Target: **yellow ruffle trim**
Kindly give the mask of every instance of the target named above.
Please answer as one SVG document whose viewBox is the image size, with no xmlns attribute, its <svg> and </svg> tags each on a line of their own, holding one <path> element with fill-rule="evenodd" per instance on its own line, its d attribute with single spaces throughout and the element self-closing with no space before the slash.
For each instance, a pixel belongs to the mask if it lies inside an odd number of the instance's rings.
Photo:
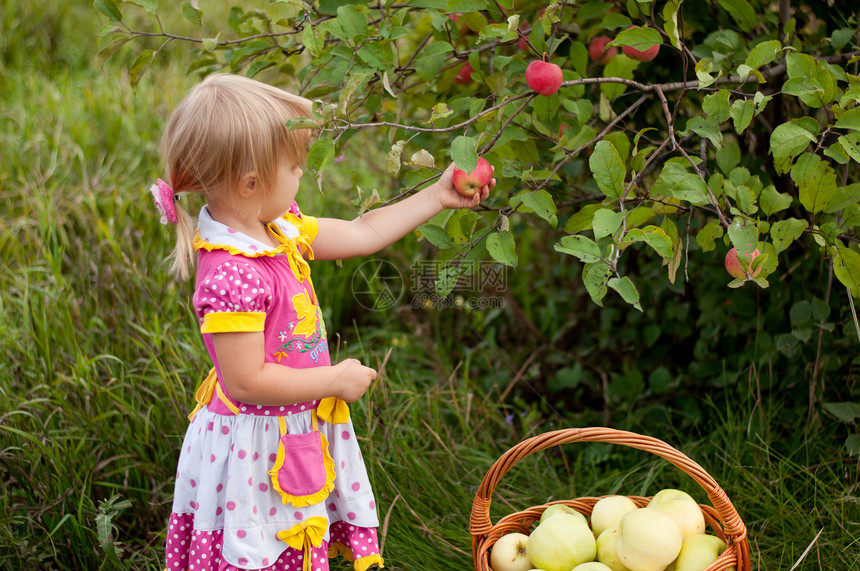
<svg viewBox="0 0 860 571">
<path fill-rule="evenodd" d="M 326 470 L 326 482 L 322 488 L 316 492 L 303 496 L 295 496 L 286 492 L 280 488 L 277 478 L 277 473 L 279 469 L 283 464 L 285 457 L 283 444 L 279 441 L 277 456 L 274 464 L 269 473 L 273 488 L 279 493 L 284 504 L 290 503 L 295 507 L 303 507 L 316 504 L 325 500 L 334 488 L 334 480 L 336 475 L 334 462 L 330 454 L 327 440 L 324 434 L 319 432 L 322 444 L 325 470 Z"/>
<path fill-rule="evenodd" d="M 380 569 L 384 568 L 384 561 L 381 554 L 375 554 L 355 559 L 352 550 L 346 545 L 340 542 L 334 542 L 329 547 L 329 558 L 333 558 L 339 555 L 343 556 L 348 562 L 354 562 L 354 571 L 366 571 L 374 564 L 378 565 Z"/>
<path fill-rule="evenodd" d="M 266 312 L 213 312 L 205 314 L 201 326 L 201 333 L 248 332 L 264 332 Z"/>
</svg>

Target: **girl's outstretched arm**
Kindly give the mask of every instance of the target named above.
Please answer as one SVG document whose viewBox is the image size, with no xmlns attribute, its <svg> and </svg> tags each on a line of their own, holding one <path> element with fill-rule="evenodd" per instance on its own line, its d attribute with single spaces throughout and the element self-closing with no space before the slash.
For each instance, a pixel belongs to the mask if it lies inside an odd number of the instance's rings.
<svg viewBox="0 0 860 571">
<path fill-rule="evenodd" d="M 350 221 L 330 218 L 319 218 L 319 232 L 313 243 L 315 259 L 320 260 L 342 259 L 373 254 L 398 240 L 443 210 L 450 208 L 473 208 L 488 196 L 489 191 L 495 186 L 495 179 L 470 198 L 457 193 L 452 181 L 454 167 L 452 163 L 435 183 L 399 202 L 370 211 Z"/>
<path fill-rule="evenodd" d="M 347 359 L 335 365 L 301 369 L 291 368 L 277 363 L 265 362 L 264 332 L 213 333 L 213 343 L 227 391 L 233 398 L 245 403 L 269 406 L 279 406 L 309 401 L 334 396 L 350 403 L 358 400 L 377 377 L 377 371 L 363 365 L 356 359 Z"/>
</svg>

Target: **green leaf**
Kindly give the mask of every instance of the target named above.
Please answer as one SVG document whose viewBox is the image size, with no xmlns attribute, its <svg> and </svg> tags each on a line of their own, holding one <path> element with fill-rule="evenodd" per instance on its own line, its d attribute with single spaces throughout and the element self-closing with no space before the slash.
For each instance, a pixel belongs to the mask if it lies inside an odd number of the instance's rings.
<svg viewBox="0 0 860 571">
<path fill-rule="evenodd" d="M 310 23 L 307 23 L 302 31 L 301 38 L 301 42 L 308 51 L 311 56 L 315 58 L 320 56 L 323 45 L 319 38 L 315 29 Z"/>
<path fill-rule="evenodd" d="M 672 258 L 674 253 L 673 240 L 664 229 L 654 225 L 650 225 L 643 228 L 635 228 L 626 234 L 623 242 L 618 246 L 623 249 L 634 242 L 644 242 L 654 249 L 661 257 L 665 262 Z"/>
<path fill-rule="evenodd" d="M 758 233 L 757 227 L 754 222 L 740 217 L 737 217 L 729 227 L 727 231 L 729 237 L 732 244 L 737 250 L 739 255 L 746 255 L 752 253 L 756 248 Z"/>
<path fill-rule="evenodd" d="M 543 219 L 547 221 L 553 229 L 558 225 L 557 213 L 557 209 L 552 197 L 546 190 L 542 189 L 534 192 L 528 192 L 518 195 L 524 205 L 528 207 Z"/>
<path fill-rule="evenodd" d="M 602 261 L 594 263 L 588 263 L 583 267 L 582 276 L 583 282 L 589 295 L 594 303 L 602 307 L 602 300 L 605 296 L 607 292 L 606 284 L 608 279 L 611 274 L 611 267 L 605 262 Z"/>
<path fill-rule="evenodd" d="M 468 173 L 473 171 L 477 166 L 478 159 L 477 148 L 477 140 L 471 137 L 461 135 L 455 138 L 452 142 L 449 149 L 449 155 L 454 162 L 456 167 Z"/>
<path fill-rule="evenodd" d="M 769 185 L 762 190 L 759 199 L 759 205 L 763 213 L 768 216 L 789 208 L 792 202 L 792 195 L 785 193 L 779 193 L 773 185 Z"/>
<path fill-rule="evenodd" d="M 95 0 L 93 4 L 96 10 L 114 20 L 121 22 L 122 20 L 122 14 L 114 0 Z"/>
<path fill-rule="evenodd" d="M 346 37 L 354 41 L 356 37 L 366 35 L 367 31 L 367 18 L 365 14 L 358 10 L 357 6 L 351 5 L 340 6 L 337 10 L 337 21 L 341 26 Z"/>
<path fill-rule="evenodd" d="M 723 235 L 723 229 L 718 221 L 712 221 L 705 225 L 696 235 L 696 242 L 704 252 L 713 251 L 716 247 L 715 240 Z"/>
<path fill-rule="evenodd" d="M 664 22 L 663 27 L 668 36 L 673 47 L 680 50 L 680 41 L 678 15 L 683 0 L 668 0 L 664 6 L 662 14 Z"/>
<path fill-rule="evenodd" d="M 798 160 L 798 165 L 792 169 L 792 178 L 798 183 L 800 203 L 810 212 L 814 214 L 826 210 L 837 189 L 836 173 L 827 161 L 821 161 L 816 155 L 804 155 L 801 159 L 807 156 L 811 156 L 818 160 L 816 165 L 811 170 L 806 178 L 799 180 L 794 177 L 795 168 L 801 164 L 801 160 Z"/>
<path fill-rule="evenodd" d="M 187 0 L 182 3 L 181 9 L 184 17 L 191 23 L 199 26 L 202 25 L 202 11 L 192 5 L 190 1 Z"/>
<path fill-rule="evenodd" d="M 812 78 L 806 77 L 795 77 L 787 80 L 783 85 L 782 92 L 786 94 L 798 97 L 820 95 L 824 95 L 824 88 L 819 82 Z"/>
<path fill-rule="evenodd" d="M 860 163 L 860 133 L 855 133 L 853 132 L 846 135 L 839 136 L 837 140 L 845 152 L 849 156 L 856 162 Z"/>
<path fill-rule="evenodd" d="M 730 116 L 730 91 L 722 89 L 715 93 L 706 95 L 703 101 L 702 108 L 707 114 L 710 121 L 715 124 L 721 123 L 727 120 Z M 719 126 L 715 125 L 718 130 Z"/>
<path fill-rule="evenodd" d="M 448 106 L 444 101 L 435 105 L 432 109 L 430 119 L 426 122 L 429 124 L 435 123 L 435 122 L 448 117 L 454 113 Z"/>
<path fill-rule="evenodd" d="M 155 50 L 143 50 L 138 56 L 134 62 L 129 68 L 129 83 L 132 87 L 136 86 L 148 69 L 156 54 Z"/>
<path fill-rule="evenodd" d="M 574 256 L 584 263 L 595 263 L 600 261 L 603 257 L 600 247 L 593 241 L 587 237 L 578 234 L 563 236 L 560 241 L 554 245 L 554 249 L 559 252 Z"/>
<path fill-rule="evenodd" d="M 860 108 L 854 108 L 844 112 L 835 125 L 837 128 L 850 129 L 860 131 Z"/>
<path fill-rule="evenodd" d="M 837 253 L 834 259 L 834 273 L 841 283 L 849 289 L 853 297 L 860 298 L 860 253 L 840 245 L 837 248 Z"/>
<path fill-rule="evenodd" d="M 457 283 L 460 273 L 460 265 L 454 266 L 449 265 L 445 267 L 440 268 L 436 276 L 435 290 L 437 295 L 441 298 L 447 297 L 453 290 Z"/>
<path fill-rule="evenodd" d="M 598 240 L 615 232 L 621 225 L 624 219 L 624 214 L 620 212 L 616 212 L 610 209 L 604 208 L 595 212 L 592 224 L 594 235 Z"/>
<path fill-rule="evenodd" d="M 743 32 L 750 32 L 758 26 L 759 22 L 759 18 L 751 4 L 746 0 L 719 0 L 719 4 L 737 23 Z"/>
<path fill-rule="evenodd" d="M 105 62 L 120 49 L 124 45 L 131 39 L 126 36 L 114 36 L 107 45 L 99 51 L 96 57 L 98 69 L 102 72 Z"/>
<path fill-rule="evenodd" d="M 454 246 L 446 230 L 440 226 L 430 223 L 419 226 L 417 230 L 422 234 L 422 236 L 439 249 L 450 249 Z"/>
<path fill-rule="evenodd" d="M 853 402 L 841 402 L 839 403 L 824 403 L 823 406 L 826 411 L 842 422 L 853 423 L 860 415 L 860 404 Z"/>
<path fill-rule="evenodd" d="M 745 64 L 751 68 L 756 69 L 773 61 L 782 47 L 778 40 L 769 40 L 758 43 L 749 53 L 746 59 Z"/>
<path fill-rule="evenodd" d="M 402 160 L 401 161 L 402 152 L 407 142 L 406 140 L 397 140 L 392 146 L 386 158 L 386 171 L 393 175 L 397 175 L 400 171 Z"/>
<path fill-rule="evenodd" d="M 659 32 L 653 28 L 634 26 L 618 33 L 616 37 L 607 46 L 630 46 L 640 51 L 644 51 L 656 45 L 662 45 L 662 38 Z"/>
<path fill-rule="evenodd" d="M 472 12 L 489 9 L 491 8 L 491 3 L 487 0 L 448 0 L 446 7 L 446 11 L 450 13 L 457 12 L 463 13 Z"/>
<path fill-rule="evenodd" d="M 623 186 L 626 175 L 626 169 L 614 145 L 607 141 L 598 141 L 589 160 L 589 167 L 601 191 L 609 198 L 615 199 L 619 198 L 623 191 Z"/>
<path fill-rule="evenodd" d="M 789 122 L 777 126 L 771 135 L 770 142 L 770 151 L 773 156 L 775 167 L 778 173 L 785 174 L 790 170 L 793 159 L 804 151 L 810 143 L 816 142 L 816 138 L 805 128 L 794 122 Z"/>
<path fill-rule="evenodd" d="M 494 232 L 489 235 L 487 239 L 487 249 L 493 259 L 508 266 L 516 267 L 518 263 L 518 258 L 515 247 L 515 240 L 513 234 L 509 231 L 503 231 L 499 232 Z"/>
<path fill-rule="evenodd" d="M 592 203 L 586 205 L 581 209 L 569 218 L 564 228 L 564 231 L 570 234 L 575 234 L 584 230 L 588 230 L 592 228 L 592 223 L 595 212 L 603 207 L 598 203 Z"/>
<path fill-rule="evenodd" d="M 701 137 L 706 138 L 713 144 L 716 149 L 720 149 L 722 145 L 722 135 L 720 131 L 719 125 L 706 118 L 698 117 L 692 117 L 687 122 L 686 127 L 686 131 L 692 131 Z M 686 132 L 681 134 L 686 136 Z"/>
<path fill-rule="evenodd" d="M 814 108 L 820 108 L 835 98 L 838 92 L 837 79 L 830 67 L 810 55 L 789 51 L 786 55 L 786 71 L 789 79 L 798 78 L 807 78 L 816 82 L 822 86 L 822 91 L 813 94 L 799 95 L 800 99 L 807 105 Z"/>
<path fill-rule="evenodd" d="M 770 229 L 770 235 L 772 240 L 775 253 L 778 254 L 786 249 L 795 241 L 799 238 L 808 227 L 808 222 L 801 219 L 790 218 L 778 221 L 773 224 Z"/>
<path fill-rule="evenodd" d="M 708 204 L 708 188 L 706 182 L 698 175 L 687 171 L 684 165 L 677 162 L 667 162 L 652 188 L 653 196 L 670 196 L 684 200 L 698 206 Z"/>
<path fill-rule="evenodd" d="M 447 42 L 437 40 L 432 42 L 422 49 L 415 58 L 414 64 L 420 78 L 428 80 L 434 78 L 445 63 L 447 54 L 453 50 L 453 46 Z"/>
<path fill-rule="evenodd" d="M 608 286 L 620 294 L 624 301 L 631 305 L 641 312 L 643 311 L 640 302 L 640 295 L 631 279 L 625 275 L 623 278 L 610 278 L 607 283 Z"/>
<path fill-rule="evenodd" d="M 309 149 L 307 159 L 307 164 L 310 169 L 317 172 L 321 172 L 325 167 L 332 163 L 335 155 L 335 144 L 333 140 L 326 138 L 322 138 L 315 141 Z"/>
</svg>

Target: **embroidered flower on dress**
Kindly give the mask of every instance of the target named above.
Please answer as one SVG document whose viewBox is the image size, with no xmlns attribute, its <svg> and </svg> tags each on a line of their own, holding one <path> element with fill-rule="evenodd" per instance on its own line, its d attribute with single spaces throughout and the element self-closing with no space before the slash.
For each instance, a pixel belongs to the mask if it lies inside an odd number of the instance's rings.
<svg viewBox="0 0 860 571">
<path fill-rule="evenodd" d="M 150 187 L 150 191 L 153 197 L 156 206 L 161 216 L 161 223 L 164 224 L 177 222 L 177 217 L 174 203 L 175 199 L 175 195 L 173 189 L 166 183 L 162 179 L 158 179 L 156 184 L 154 184 Z"/>
</svg>

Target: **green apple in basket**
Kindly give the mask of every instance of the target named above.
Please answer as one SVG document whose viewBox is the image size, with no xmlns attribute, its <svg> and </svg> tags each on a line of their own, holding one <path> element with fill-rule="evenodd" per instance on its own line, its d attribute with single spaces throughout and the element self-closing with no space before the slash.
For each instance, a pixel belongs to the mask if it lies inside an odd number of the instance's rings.
<svg viewBox="0 0 860 571">
<path fill-rule="evenodd" d="M 577 565 L 593 560 L 596 554 L 596 542 L 591 530 L 587 523 L 583 518 L 567 513 L 559 513 L 547 518 L 536 527 L 529 536 L 527 544 L 527 552 L 532 564 L 546 571 L 569 571 Z"/>
<path fill-rule="evenodd" d="M 490 565 L 493 571 L 528 571 L 532 569 L 532 565 L 527 554 L 527 544 L 528 536 L 522 533 L 512 532 L 500 537 L 493 546 L 490 555 Z"/>
<path fill-rule="evenodd" d="M 577 517 L 587 524 L 587 520 L 585 516 L 570 506 L 563 504 L 553 504 L 545 509 L 540 518 L 539 523 L 543 523 L 548 518 L 560 513 L 566 513 Z"/>
<path fill-rule="evenodd" d="M 726 548 L 726 543 L 716 536 L 703 534 L 697 534 L 684 539 L 681 550 L 675 562 L 666 568 L 666 571 L 702 571 L 712 564 Z"/>
<path fill-rule="evenodd" d="M 680 529 L 671 517 L 656 509 L 641 508 L 625 514 L 621 520 L 616 545 L 616 549 L 621 563 L 631 571 L 662 571 L 675 560 L 681 550 L 683 538 Z"/>
<path fill-rule="evenodd" d="M 678 489 L 662 489 L 653 496 L 647 506 L 648 509 L 657 509 L 670 516 L 678 526 L 684 538 L 705 533 L 705 521 L 700 505 L 688 494 Z"/>
<path fill-rule="evenodd" d="M 628 496 L 614 495 L 610 495 L 602 498 L 597 501 L 592 509 L 591 520 L 591 527 L 596 538 L 605 530 L 614 524 L 620 522 L 623 515 L 639 508 Z"/>
<path fill-rule="evenodd" d="M 612 571 L 629 571 L 622 563 L 616 549 L 617 539 L 620 525 L 620 521 L 608 527 L 597 537 L 596 542 L 597 553 L 596 554 L 596 560 L 604 564 Z"/>
<path fill-rule="evenodd" d="M 602 563 L 595 561 L 580 564 L 573 568 L 572 571 L 612 571 L 612 569 Z"/>
</svg>

